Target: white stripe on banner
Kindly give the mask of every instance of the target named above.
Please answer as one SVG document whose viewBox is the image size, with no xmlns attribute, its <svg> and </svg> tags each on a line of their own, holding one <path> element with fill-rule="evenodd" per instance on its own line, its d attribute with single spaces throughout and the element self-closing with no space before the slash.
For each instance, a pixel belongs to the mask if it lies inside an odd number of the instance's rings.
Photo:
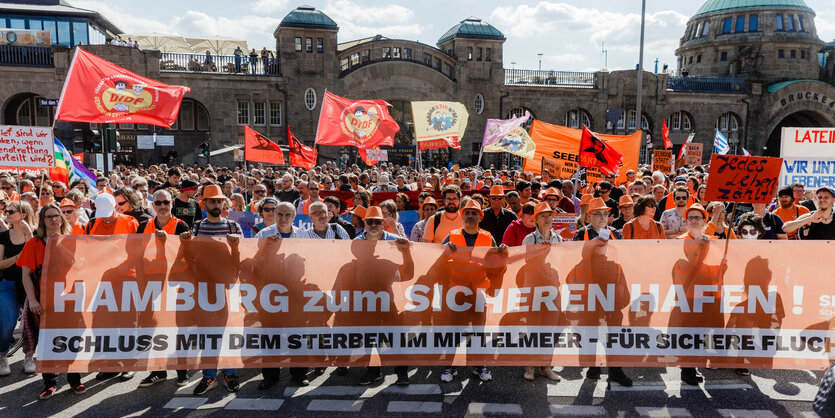
<svg viewBox="0 0 835 418">
<path fill-rule="evenodd" d="M 327 327 L 281 328 L 210 327 L 194 328 L 161 327 L 152 329 L 108 328 L 86 329 L 40 329 L 37 357 L 42 360 L 108 360 L 156 358 L 286 356 L 312 355 L 317 356 L 340 356 L 433 354 L 451 356 L 456 354 L 519 355 L 590 355 L 610 353 L 638 356 L 703 356 L 735 358 L 743 357 L 798 358 L 822 360 L 827 358 L 827 330 L 775 329 L 739 329 L 620 327 L 483 326 L 479 327 L 443 326 L 433 327 L 387 326 L 383 327 Z"/>
</svg>

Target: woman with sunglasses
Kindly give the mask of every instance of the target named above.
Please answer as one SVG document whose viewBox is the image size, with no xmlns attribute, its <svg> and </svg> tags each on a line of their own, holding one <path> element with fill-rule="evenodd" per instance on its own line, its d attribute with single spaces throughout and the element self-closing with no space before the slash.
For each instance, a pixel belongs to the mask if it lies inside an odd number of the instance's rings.
<svg viewBox="0 0 835 418">
<path fill-rule="evenodd" d="M 34 237 L 27 240 L 17 260 L 17 265 L 21 268 L 22 282 L 26 294 L 23 335 L 25 352 L 28 357 L 34 354 L 38 341 L 40 316 L 45 312 L 39 302 L 40 297 L 39 284 L 48 240 L 52 239 L 60 235 L 67 235 L 70 231 L 69 223 L 63 215 L 58 205 L 53 203 L 40 209 L 39 216 L 39 223 Z M 39 399 L 50 399 L 57 390 L 57 375 L 52 373 L 43 373 L 45 388 L 40 394 Z M 81 382 L 81 375 L 77 373 L 67 373 L 67 380 L 75 394 L 82 394 L 86 392 L 86 388 Z"/>
<path fill-rule="evenodd" d="M 80 221 L 80 209 L 72 200 L 65 198 L 60 203 L 59 208 L 69 223 L 71 231 L 71 235 L 85 235 L 85 229 L 86 223 Z"/>
<path fill-rule="evenodd" d="M 278 201 L 274 198 L 268 197 L 260 200 L 254 206 L 257 212 L 263 219 L 263 221 L 257 224 L 252 227 L 252 234 L 253 236 L 265 228 L 276 223 L 276 208 L 278 205 Z"/>
<path fill-rule="evenodd" d="M 32 231 L 35 227 L 34 220 L 34 214 L 30 206 L 24 202 L 12 202 L 5 211 L 6 219 L 9 229 L 0 233 L 0 253 L 3 257 L 0 261 L 0 376 L 8 376 L 11 372 L 6 355 L 11 343 L 13 334 L 21 308 L 25 299 L 21 277 L 21 268 L 15 264 L 26 242 L 32 235 Z M 35 372 L 35 361 L 31 352 L 27 352 L 24 361 L 24 373 L 30 374 Z"/>
</svg>

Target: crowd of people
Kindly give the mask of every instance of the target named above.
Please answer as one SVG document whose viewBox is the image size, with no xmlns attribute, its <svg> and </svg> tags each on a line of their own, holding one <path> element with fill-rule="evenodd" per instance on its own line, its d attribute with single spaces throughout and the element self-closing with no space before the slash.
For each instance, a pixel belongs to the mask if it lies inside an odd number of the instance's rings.
<svg viewBox="0 0 835 418">
<path fill-rule="evenodd" d="M 339 168 L 330 162 L 308 171 L 257 166 L 242 167 L 120 166 L 108 174 L 99 172 L 95 186 L 80 180 L 69 185 L 43 177 L 0 173 L 0 266 L 0 351 L 9 348 L 19 314 L 23 310 L 24 373 L 34 373 L 39 319 L 43 311 L 39 301 L 39 284 L 47 241 L 61 234 L 92 235 L 135 234 L 177 235 L 182 241 L 198 236 L 222 236 L 231 241 L 242 239 L 245 230 L 228 216 L 231 211 L 254 212 L 263 220 L 252 227 L 252 236 L 261 239 L 329 239 L 435 243 L 454 253 L 460 247 L 497 247 L 499 254 L 514 246 L 549 245 L 566 240 L 677 239 L 683 240 L 746 239 L 826 240 L 835 238 L 833 215 L 834 189 L 827 187 L 806 191 L 800 183 L 778 189 L 772 204 L 732 205 L 704 200 L 709 167 L 685 167 L 669 175 L 642 167 L 627 172 L 620 183 L 612 175 L 591 183 L 561 178 L 545 170 L 537 175 L 524 171 L 489 168 L 429 169 L 422 172 L 390 164 L 364 169 L 355 166 Z M 232 392 L 240 387 L 235 370 L 206 370 L 193 392 L 200 395 L 221 384 Z M 548 365 L 526 367 L 521 377 L 533 381 L 538 374 L 557 382 L 561 377 Z M 324 373 L 324 369 L 290 368 L 292 383 L 307 386 L 309 373 Z M 609 367 L 608 381 L 631 387 L 632 380 L 622 368 Z M 58 388 L 57 375 L 44 373 L 42 399 L 49 399 Z M 681 379 L 686 384 L 697 385 L 705 379 L 696 368 L 682 368 Z M 399 212 L 416 209 L 419 221 L 408 231 L 399 220 Z M 369 384 L 383 378 L 381 368 L 368 367 L 357 383 Z M 154 371 L 142 379 L 138 387 L 147 387 L 166 380 L 166 371 Z M 280 369 L 263 369 L 262 390 L 277 384 Z M 576 225 L 555 229 L 554 217 L 560 214 L 576 214 Z M 76 394 L 87 391 L 77 373 L 65 377 Z M 135 372 L 97 374 L 96 379 L 132 379 Z M 408 367 L 396 367 L 397 384 L 409 384 Z M 0 352 L 0 376 L 12 374 L 5 352 Z M 456 377 L 457 369 L 445 366 L 439 378 L 448 383 Z M 471 370 L 483 382 L 493 378 L 485 365 Z M 176 381 L 181 387 L 189 383 L 188 371 L 178 370 Z M 303 229 L 294 222 L 299 214 L 308 215 L 311 225 Z M 585 377 L 599 380 L 601 368 L 590 367 Z M 388 192 L 395 197 L 381 201 L 373 196 Z M 339 191 L 352 197 L 349 202 L 329 192 Z M 747 369 L 736 369 L 739 375 L 748 375 Z M 345 374 L 348 369 L 338 368 L 335 373 Z"/>
</svg>

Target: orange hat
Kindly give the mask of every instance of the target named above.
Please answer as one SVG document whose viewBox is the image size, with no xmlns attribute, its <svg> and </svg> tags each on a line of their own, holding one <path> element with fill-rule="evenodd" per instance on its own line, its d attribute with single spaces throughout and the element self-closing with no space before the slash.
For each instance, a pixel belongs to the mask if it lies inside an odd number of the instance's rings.
<svg viewBox="0 0 835 418">
<path fill-rule="evenodd" d="M 557 196 L 561 200 L 562 196 L 559 190 L 554 187 L 551 187 L 546 190 L 542 195 L 543 198 L 552 195 Z"/>
<path fill-rule="evenodd" d="M 500 185 L 495 185 L 491 187 L 489 196 L 505 196 L 504 190 L 502 186 Z"/>
<path fill-rule="evenodd" d="M 462 215 L 465 210 L 475 210 L 479 212 L 483 217 L 484 214 L 480 204 L 474 200 L 471 199 L 466 203 L 464 207 L 459 210 Z"/>
<path fill-rule="evenodd" d="M 423 207 L 428 204 L 430 205 L 434 205 L 437 209 L 438 205 L 434 198 L 430 196 L 426 198 L 420 206 L 420 209 L 423 210 Z"/>
<path fill-rule="evenodd" d="M 208 199 L 226 199 L 226 196 L 222 192 L 220 186 L 212 184 L 206 185 L 203 189 L 201 201 Z"/>
<path fill-rule="evenodd" d="M 591 200 L 593 199 L 593 195 L 589 194 L 583 194 L 581 198 L 581 206 L 588 205 Z"/>
<path fill-rule="evenodd" d="M 365 207 L 361 206 L 356 206 L 352 212 L 351 211 L 352 214 L 357 216 L 361 219 L 365 218 L 367 212 Z"/>
<path fill-rule="evenodd" d="M 687 217 L 689 211 L 694 210 L 698 211 L 703 215 L 706 220 L 709 218 L 708 214 L 704 208 L 704 207 L 697 203 L 695 203 L 688 208 L 687 208 L 684 214 L 685 218 Z"/>
<path fill-rule="evenodd" d="M 634 202 L 630 195 L 624 195 L 620 197 L 618 207 L 634 205 Z"/>
<path fill-rule="evenodd" d="M 64 198 L 65 199 L 61 200 L 59 207 L 63 208 L 64 207 L 72 207 L 76 209 L 79 209 L 79 207 L 72 201 L 70 199 Z"/>
<path fill-rule="evenodd" d="M 589 208 L 588 206 L 587 213 L 588 213 L 599 210 L 610 210 L 610 209 L 605 203 L 602 198 L 597 197 L 599 198 L 592 198 L 589 203 Z"/>
<path fill-rule="evenodd" d="M 365 212 L 365 214 L 363 218 L 365 220 L 373 219 L 382 220 L 384 219 L 381 209 L 379 206 L 370 206 Z"/>
<path fill-rule="evenodd" d="M 536 219 L 539 214 L 548 212 L 555 213 L 555 212 L 550 206 L 547 202 L 542 202 L 535 205 L 534 209 L 533 218 Z"/>
</svg>

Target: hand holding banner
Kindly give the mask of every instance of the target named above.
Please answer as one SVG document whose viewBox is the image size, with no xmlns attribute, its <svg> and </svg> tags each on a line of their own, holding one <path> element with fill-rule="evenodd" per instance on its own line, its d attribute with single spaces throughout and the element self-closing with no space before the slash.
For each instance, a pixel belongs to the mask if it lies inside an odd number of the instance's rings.
<svg viewBox="0 0 835 418">
<path fill-rule="evenodd" d="M 712 201 L 733 201 L 747 203 L 771 203 L 777 187 L 783 158 L 759 157 L 748 157 L 737 155 L 712 154 L 710 169 L 705 196 L 705 200 Z"/>
</svg>

